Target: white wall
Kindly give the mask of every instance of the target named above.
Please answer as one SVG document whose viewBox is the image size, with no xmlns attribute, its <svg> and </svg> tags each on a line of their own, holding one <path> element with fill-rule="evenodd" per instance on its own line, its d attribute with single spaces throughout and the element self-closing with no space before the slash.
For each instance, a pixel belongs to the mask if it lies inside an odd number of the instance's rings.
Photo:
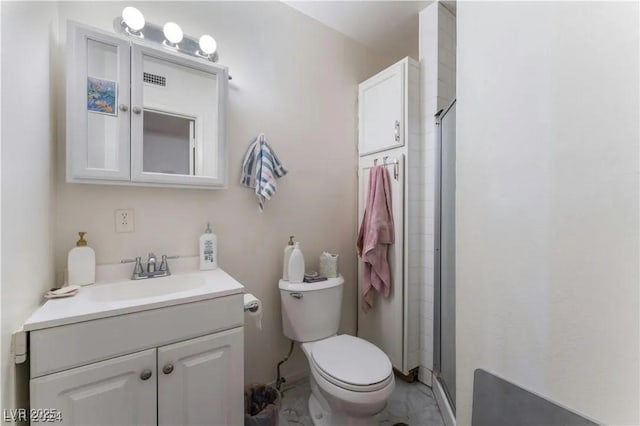
<svg viewBox="0 0 640 426">
<path fill-rule="evenodd" d="M 10 350 L 11 333 L 17 329 L 42 299 L 43 293 L 52 286 L 54 273 L 52 249 L 53 237 L 54 125 L 52 103 L 52 75 L 55 71 L 55 60 L 52 56 L 50 38 L 57 30 L 57 9 L 55 4 L 28 2 L 3 2 L 1 6 L 2 96 L 2 176 L 2 274 L 1 278 L 2 346 L 2 409 L 24 407 L 27 385 L 24 367 L 17 373 Z"/>
<path fill-rule="evenodd" d="M 282 251 L 290 235 L 295 235 L 302 245 L 309 269 L 317 268 L 319 254 L 324 250 L 340 253 L 340 267 L 346 281 L 341 330 L 355 332 L 355 311 L 356 170 L 357 84 L 383 67 L 377 57 L 363 47 L 280 2 L 159 2 L 133 4 L 142 11 L 149 22 L 160 24 L 173 19 L 190 35 L 212 34 L 218 42 L 221 63 L 230 67 L 228 137 L 230 152 L 230 184 L 228 190 L 220 191 L 121 187 L 64 183 L 62 174 L 57 179 L 55 270 L 63 270 L 67 253 L 76 239 L 76 231 L 84 230 L 100 264 L 118 262 L 121 258 L 143 255 L 152 250 L 157 254 L 197 255 L 198 239 L 208 220 L 218 236 L 219 264 L 264 302 L 265 313 L 262 332 L 249 323 L 246 329 L 246 381 L 250 382 L 274 380 L 276 363 L 285 355 L 288 347 L 281 330 L 280 300 L 277 285 L 282 265 Z M 250 139 L 263 131 L 290 173 L 278 182 L 278 192 L 262 214 L 258 213 L 255 193 L 239 185 L 241 161 Z M 120 13 L 122 3 L 71 2 L 60 4 L 61 22 L 70 19 L 108 30 L 112 29 L 112 19 Z M 117 235 L 114 230 L 114 209 L 131 208 L 135 210 L 135 233 Z M 298 349 L 294 360 L 283 367 L 285 373 L 306 368 L 303 355 Z M 64 124 L 61 120 L 57 168 L 64 170 Z"/>
<path fill-rule="evenodd" d="M 639 3 L 582 3 L 458 2 L 457 145 L 457 413 L 459 425 L 470 425 L 473 371 L 480 367 L 605 423 L 619 425 L 639 424 L 639 236 L 639 75 Z"/>
<path fill-rule="evenodd" d="M 418 228 L 423 249 L 421 253 L 422 264 L 420 282 L 421 287 L 420 330 L 420 359 L 419 380 L 431 386 L 431 373 L 433 369 L 434 351 L 433 343 L 434 335 L 434 261 L 435 174 L 437 133 L 435 114 L 446 107 L 455 99 L 455 61 L 456 25 L 455 16 L 438 1 L 421 10 L 419 17 L 419 31 L 421 110 L 421 136 L 423 143 L 420 150 L 413 155 L 422 155 L 422 166 L 424 170 L 420 173 L 427 178 L 421 183 L 423 211 Z"/>
</svg>

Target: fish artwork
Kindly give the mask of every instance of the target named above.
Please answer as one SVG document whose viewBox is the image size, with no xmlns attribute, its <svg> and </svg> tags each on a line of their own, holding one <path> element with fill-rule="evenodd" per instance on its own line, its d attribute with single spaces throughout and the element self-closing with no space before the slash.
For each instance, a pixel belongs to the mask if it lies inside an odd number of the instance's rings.
<svg viewBox="0 0 640 426">
<path fill-rule="evenodd" d="M 117 89 L 116 82 L 114 81 L 99 79 L 92 77 L 88 77 L 87 82 L 87 111 L 92 112 L 113 115 L 117 115 L 117 111 L 115 107 L 117 99 Z"/>
</svg>

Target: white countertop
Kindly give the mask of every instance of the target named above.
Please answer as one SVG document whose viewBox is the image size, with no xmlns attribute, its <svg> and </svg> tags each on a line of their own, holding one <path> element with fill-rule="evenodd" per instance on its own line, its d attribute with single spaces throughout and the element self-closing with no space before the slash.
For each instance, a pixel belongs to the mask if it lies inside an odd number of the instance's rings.
<svg viewBox="0 0 640 426">
<path fill-rule="evenodd" d="M 112 265 L 98 266 L 96 275 L 98 280 L 102 282 L 82 287 L 76 296 L 65 298 L 48 300 L 34 312 L 24 325 L 24 331 L 30 331 L 153 309 L 243 293 L 245 287 L 220 268 L 210 271 L 196 271 L 197 258 L 175 259 L 171 265 L 172 275 L 168 277 L 131 281 L 127 278 L 123 278 L 121 274 L 130 274 L 134 265 Z"/>
</svg>

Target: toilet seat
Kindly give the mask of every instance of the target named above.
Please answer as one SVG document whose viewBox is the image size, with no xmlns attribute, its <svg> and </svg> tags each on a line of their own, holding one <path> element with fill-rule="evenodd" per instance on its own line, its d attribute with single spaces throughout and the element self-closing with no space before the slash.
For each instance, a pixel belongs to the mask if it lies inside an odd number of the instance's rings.
<svg viewBox="0 0 640 426">
<path fill-rule="evenodd" d="M 372 392 L 388 386 L 393 380 L 392 366 L 386 354 L 374 345 L 360 338 L 347 335 L 341 335 L 314 342 L 310 352 L 311 367 L 327 381 L 341 388 L 357 392 Z"/>
</svg>

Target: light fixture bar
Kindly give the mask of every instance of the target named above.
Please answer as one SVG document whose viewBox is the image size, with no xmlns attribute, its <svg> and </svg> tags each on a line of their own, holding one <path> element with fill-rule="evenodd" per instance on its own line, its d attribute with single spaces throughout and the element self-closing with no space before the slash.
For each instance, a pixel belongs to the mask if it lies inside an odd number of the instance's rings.
<svg viewBox="0 0 640 426">
<path fill-rule="evenodd" d="M 175 44 L 170 43 L 166 43 L 166 38 L 163 31 L 163 27 L 147 22 L 141 30 L 136 33 L 129 30 L 129 27 L 123 21 L 122 17 L 116 17 L 113 24 L 115 32 L 127 36 L 157 43 L 162 46 L 170 50 L 183 53 L 213 62 L 217 62 L 219 57 L 217 51 L 212 54 L 208 55 L 202 52 L 199 45 L 199 40 L 193 37 L 184 34 L 180 42 Z"/>
</svg>

